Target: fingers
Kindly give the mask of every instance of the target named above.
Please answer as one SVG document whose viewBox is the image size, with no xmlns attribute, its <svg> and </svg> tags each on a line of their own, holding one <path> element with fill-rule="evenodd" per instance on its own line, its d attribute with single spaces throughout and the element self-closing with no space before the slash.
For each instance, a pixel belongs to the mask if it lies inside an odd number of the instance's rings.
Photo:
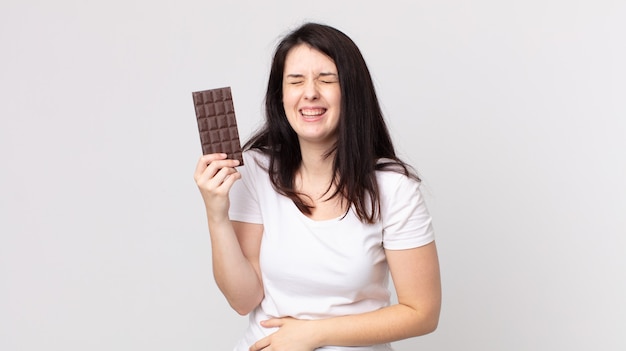
<svg viewBox="0 0 626 351">
<path fill-rule="evenodd" d="M 258 351 L 262 350 L 266 348 L 271 345 L 270 338 L 271 337 L 266 337 L 264 338 L 259 340 L 252 345 L 250 346 L 249 350 L 252 351 Z"/>
<path fill-rule="evenodd" d="M 207 169 L 210 164 L 216 161 L 221 160 L 226 160 L 227 155 L 223 153 L 216 153 L 214 154 L 209 154 L 201 156 L 196 166 L 194 174 L 194 180 L 198 181 L 203 172 Z"/>
<path fill-rule="evenodd" d="M 229 203 L 228 195 L 232 186 L 237 180 L 241 178 L 241 174 L 233 167 L 239 165 L 239 161 L 235 160 L 227 159 L 225 154 L 212 154 L 202 156 L 198 162 L 194 176 L 196 183 L 204 201 L 207 212 L 211 214 L 214 218 L 222 219 L 227 218 Z"/>
<path fill-rule="evenodd" d="M 239 160 L 226 159 L 226 154 L 219 154 L 211 154 L 202 156 L 198 161 L 194 175 L 194 180 L 199 184 L 207 181 L 217 176 L 221 169 L 230 168 L 227 173 L 222 173 L 220 177 L 220 184 L 230 174 L 236 172 L 233 167 L 239 166 Z"/>
<path fill-rule="evenodd" d="M 271 319 L 265 320 L 260 322 L 261 326 L 265 327 L 263 328 L 268 328 L 281 327 L 284 323 L 283 319 L 279 318 L 273 318 Z"/>
<path fill-rule="evenodd" d="M 266 337 L 259 340 L 252 345 L 250 346 L 249 350 L 252 351 L 257 351 L 262 350 L 270 346 L 271 342 L 271 335 Z M 261 326 L 266 327 L 264 328 L 279 327 L 280 325 L 280 321 L 282 320 L 275 318 L 273 318 L 268 320 L 264 320 L 260 322 Z"/>
<path fill-rule="evenodd" d="M 222 168 L 208 181 L 207 186 L 214 189 L 228 191 L 234 183 L 237 180 L 241 178 L 241 174 L 235 169 L 231 167 Z M 206 172 L 210 172 L 208 168 Z"/>
</svg>

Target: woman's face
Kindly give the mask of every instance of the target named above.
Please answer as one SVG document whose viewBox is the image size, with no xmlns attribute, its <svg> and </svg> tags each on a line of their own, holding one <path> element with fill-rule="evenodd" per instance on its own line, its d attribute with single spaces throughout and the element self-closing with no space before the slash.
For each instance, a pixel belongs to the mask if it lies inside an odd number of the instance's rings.
<svg viewBox="0 0 626 351">
<path fill-rule="evenodd" d="M 301 143 L 308 143 L 319 144 L 325 147 L 330 147 L 335 143 L 337 136 L 337 128 L 339 123 L 341 100 L 341 93 L 337 69 L 333 60 L 321 52 L 305 44 L 301 44 L 291 49 L 287 55 L 283 75 L 283 106 L 288 120 L 291 126 L 297 134 Z"/>
</svg>

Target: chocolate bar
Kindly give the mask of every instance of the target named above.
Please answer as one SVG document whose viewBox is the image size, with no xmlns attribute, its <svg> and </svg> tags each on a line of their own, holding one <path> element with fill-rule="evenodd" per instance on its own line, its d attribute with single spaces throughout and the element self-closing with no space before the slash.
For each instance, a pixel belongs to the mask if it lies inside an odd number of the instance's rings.
<svg viewBox="0 0 626 351">
<path fill-rule="evenodd" d="M 220 153 L 226 153 L 229 159 L 236 159 L 240 161 L 240 165 L 243 165 L 242 151 L 238 133 L 233 101 L 230 87 L 219 88 L 195 92 L 192 93 L 195 109 L 203 154 Z"/>
</svg>

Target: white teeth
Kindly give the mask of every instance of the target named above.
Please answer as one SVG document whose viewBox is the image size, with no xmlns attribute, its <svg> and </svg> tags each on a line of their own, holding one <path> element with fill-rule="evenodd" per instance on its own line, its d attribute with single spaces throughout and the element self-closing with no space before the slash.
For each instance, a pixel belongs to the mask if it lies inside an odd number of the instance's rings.
<svg viewBox="0 0 626 351">
<path fill-rule="evenodd" d="M 323 114 L 325 111 L 325 109 L 308 109 L 304 110 L 301 110 L 302 115 L 307 116 L 317 116 Z"/>
</svg>

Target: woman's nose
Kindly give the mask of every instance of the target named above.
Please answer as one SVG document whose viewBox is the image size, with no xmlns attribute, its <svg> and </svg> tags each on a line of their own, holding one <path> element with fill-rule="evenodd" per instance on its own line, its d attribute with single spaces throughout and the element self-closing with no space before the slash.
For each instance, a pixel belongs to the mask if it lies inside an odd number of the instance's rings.
<svg viewBox="0 0 626 351">
<path fill-rule="evenodd" d="M 314 100 L 318 98 L 319 98 L 319 94 L 318 87 L 315 81 L 309 81 L 305 83 L 304 90 L 304 98 L 308 100 Z"/>
</svg>

